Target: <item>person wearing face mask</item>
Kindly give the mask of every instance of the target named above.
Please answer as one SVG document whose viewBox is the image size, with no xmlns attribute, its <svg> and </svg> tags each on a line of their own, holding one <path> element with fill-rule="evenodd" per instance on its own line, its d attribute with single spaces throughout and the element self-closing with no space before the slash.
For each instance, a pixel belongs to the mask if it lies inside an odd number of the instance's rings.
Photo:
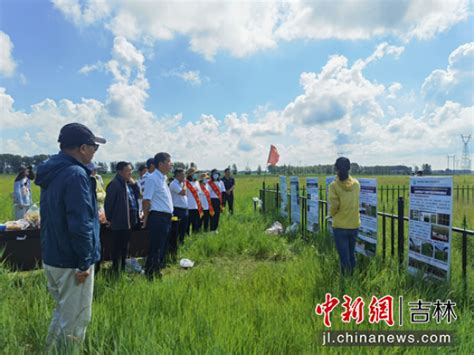
<svg viewBox="0 0 474 355">
<path fill-rule="evenodd" d="M 214 210 L 214 215 L 210 219 L 210 228 L 211 232 L 214 231 L 217 233 L 219 223 L 220 213 L 224 210 L 223 199 L 222 194 L 226 192 L 225 187 L 223 183 L 220 179 L 220 172 L 216 169 L 211 170 L 211 178 L 208 183 L 210 190 L 211 203 Z"/>
<path fill-rule="evenodd" d="M 200 226 L 205 232 L 209 232 L 209 225 L 210 217 L 214 216 L 215 213 L 212 204 L 210 194 L 210 188 L 208 184 L 209 180 L 209 176 L 206 172 L 199 175 L 199 180 L 200 188 L 199 195 L 201 203 L 203 210 L 203 215 L 200 221 Z"/>
<path fill-rule="evenodd" d="M 200 226 L 200 220 L 203 215 L 203 210 L 200 198 L 199 197 L 200 186 L 197 181 L 197 172 L 196 168 L 192 167 L 186 171 L 186 182 L 187 194 L 186 192 L 188 209 L 189 216 L 187 230 L 188 236 L 192 227 L 193 234 L 199 232 Z"/>
<path fill-rule="evenodd" d="M 234 199 L 235 179 L 231 176 L 231 172 L 229 167 L 224 170 L 224 176 L 222 180 L 224 184 L 226 189 L 226 193 L 224 194 L 223 195 L 224 202 L 224 206 L 228 205 L 229 210 L 230 214 L 233 214 L 234 210 L 233 205 L 234 207 Z"/>
<path fill-rule="evenodd" d="M 187 190 L 185 180 L 185 171 L 181 168 L 176 168 L 174 171 L 174 179 L 169 185 L 171 193 L 173 205 L 173 215 L 178 217 L 177 234 L 180 243 L 183 243 L 188 223 L 188 205 Z M 177 242 L 174 240 L 170 241 L 170 250 L 173 254 L 177 249 Z"/>
</svg>

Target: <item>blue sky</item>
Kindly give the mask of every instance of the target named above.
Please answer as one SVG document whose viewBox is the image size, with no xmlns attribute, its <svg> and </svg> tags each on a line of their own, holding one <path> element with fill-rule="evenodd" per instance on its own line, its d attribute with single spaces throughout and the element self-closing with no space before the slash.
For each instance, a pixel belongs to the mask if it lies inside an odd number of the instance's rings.
<svg viewBox="0 0 474 355">
<path fill-rule="evenodd" d="M 383 164 L 432 165 L 436 168 L 446 168 L 446 154 L 462 155 L 459 134 L 472 134 L 474 117 L 474 54 L 472 6 L 469 1 L 453 0 L 428 6 L 420 1 L 390 3 L 390 8 L 377 1 L 333 2 L 326 1 L 281 3 L 227 2 L 141 2 L 57 0 L 53 1 L 3 0 L 0 4 L 0 112 L 2 153 L 24 154 L 53 153 L 57 150 L 56 139 L 61 125 L 78 120 L 109 139 L 109 143 L 95 156 L 99 160 L 143 160 L 161 150 L 169 151 L 176 160 L 197 162 L 200 168 L 224 167 L 235 162 L 238 167 L 264 165 L 270 144 L 275 144 L 280 152 L 282 164 L 332 164 L 340 151 L 363 165 Z"/>
</svg>

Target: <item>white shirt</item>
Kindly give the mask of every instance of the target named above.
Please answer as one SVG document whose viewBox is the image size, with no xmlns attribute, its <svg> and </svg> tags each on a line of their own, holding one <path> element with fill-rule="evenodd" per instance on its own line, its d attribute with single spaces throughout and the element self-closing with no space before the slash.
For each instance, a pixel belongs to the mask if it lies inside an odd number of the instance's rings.
<svg viewBox="0 0 474 355">
<path fill-rule="evenodd" d="M 214 181 L 214 182 L 219 189 L 220 189 L 221 193 L 225 192 L 226 190 L 225 186 L 222 180 L 218 181 Z M 212 198 L 218 198 L 218 196 L 217 196 L 212 188 L 212 187 L 209 186 L 210 196 Z"/>
<path fill-rule="evenodd" d="M 198 209 L 197 203 L 193 195 L 189 189 L 189 187 L 186 192 L 187 199 L 187 203 L 188 209 Z M 195 182 L 190 182 L 193 187 L 195 188 L 198 195 L 199 197 L 200 188 L 199 184 L 196 180 Z"/>
<path fill-rule="evenodd" d="M 185 183 L 181 183 L 176 179 L 174 179 L 169 186 L 170 188 L 172 199 L 173 205 L 174 207 L 183 208 L 188 208 L 188 200 L 186 195 L 182 195 L 178 194 L 183 190 L 183 184 Z"/>
<path fill-rule="evenodd" d="M 209 210 L 209 206 L 208 201 L 205 194 L 204 193 L 202 188 L 202 186 L 200 190 L 199 188 L 199 195 L 201 203 L 203 210 Z M 208 184 L 204 184 L 205 187 L 204 188 L 208 191 L 210 191 L 210 186 L 209 188 Z"/>
<path fill-rule="evenodd" d="M 148 175 L 145 182 L 145 186 L 143 198 L 145 200 L 150 200 L 151 205 L 150 207 L 150 211 L 156 211 L 160 212 L 173 213 L 173 204 L 170 190 L 167 184 L 167 177 L 164 175 L 157 169 L 152 173 Z"/>
<path fill-rule="evenodd" d="M 144 188 L 146 179 L 150 174 L 151 173 L 147 172 L 144 174 L 138 179 L 141 194 L 143 195 L 144 191 Z"/>
</svg>

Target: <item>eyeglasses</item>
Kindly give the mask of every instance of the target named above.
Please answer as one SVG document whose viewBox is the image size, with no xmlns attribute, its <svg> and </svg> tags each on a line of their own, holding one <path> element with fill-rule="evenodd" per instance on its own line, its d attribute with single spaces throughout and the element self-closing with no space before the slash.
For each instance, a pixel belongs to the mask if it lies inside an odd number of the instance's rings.
<svg viewBox="0 0 474 355">
<path fill-rule="evenodd" d="M 98 149 L 99 147 L 99 144 L 87 144 L 88 146 L 92 146 L 94 150 L 95 153 Z"/>
</svg>

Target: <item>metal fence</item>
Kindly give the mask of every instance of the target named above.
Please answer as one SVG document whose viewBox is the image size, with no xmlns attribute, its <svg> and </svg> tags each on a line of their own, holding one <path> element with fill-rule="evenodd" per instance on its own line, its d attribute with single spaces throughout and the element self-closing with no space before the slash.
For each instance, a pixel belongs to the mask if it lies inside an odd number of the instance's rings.
<svg viewBox="0 0 474 355">
<path fill-rule="evenodd" d="M 405 197 L 401 196 L 397 198 L 397 214 L 382 211 L 377 213 L 381 219 L 382 225 L 381 237 L 382 247 L 382 257 L 384 261 L 387 255 L 387 239 L 390 244 L 390 254 L 393 258 L 396 254 L 400 265 L 403 265 L 405 248 L 405 233 L 408 229 L 408 216 L 405 216 Z M 264 182 L 259 194 L 262 204 L 261 209 L 263 213 L 270 212 L 275 213 L 280 211 L 281 199 L 278 182 L 273 188 L 266 187 Z M 462 279 L 466 290 L 467 285 L 467 263 L 468 248 L 467 237 L 474 237 L 474 231 L 466 228 L 466 220 L 463 227 L 452 227 L 452 232 L 461 236 L 461 256 Z M 307 231 L 307 198 L 304 186 L 298 195 L 299 201 L 301 221 L 300 220 L 301 235 L 305 237 L 312 232 Z M 327 210 L 327 201 L 323 200 L 323 189 L 319 189 L 319 231 L 328 233 L 328 226 L 326 222 Z M 291 224 L 291 212 L 290 193 L 287 192 L 288 210 L 288 219 Z"/>
</svg>

